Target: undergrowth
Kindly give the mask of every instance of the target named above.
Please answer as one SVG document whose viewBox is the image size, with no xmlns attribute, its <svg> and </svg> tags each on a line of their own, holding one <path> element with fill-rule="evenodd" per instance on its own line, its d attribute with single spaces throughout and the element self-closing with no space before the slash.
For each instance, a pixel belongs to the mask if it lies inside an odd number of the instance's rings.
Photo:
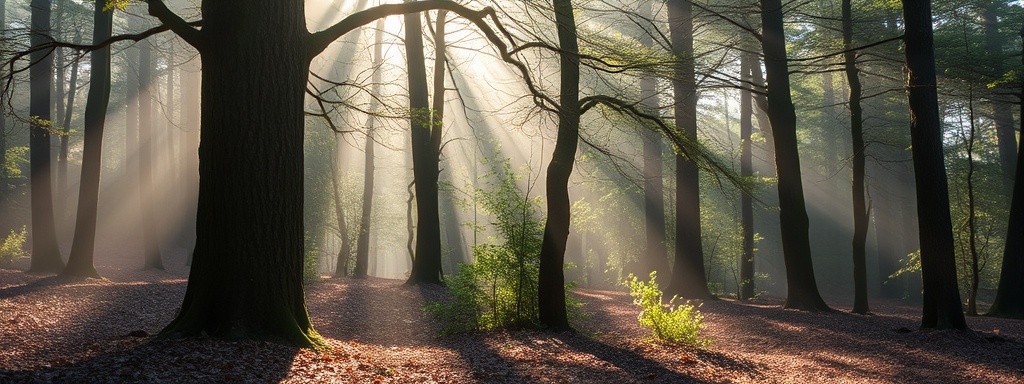
<svg viewBox="0 0 1024 384">
<path fill-rule="evenodd" d="M 10 235 L 7 236 L 0 245 L 0 267 L 9 267 L 16 261 L 21 258 L 28 257 L 28 253 L 22 248 L 27 238 L 27 232 L 25 227 L 23 226 L 20 232 L 11 231 Z"/>
<path fill-rule="evenodd" d="M 677 298 L 674 296 L 668 303 L 668 308 L 663 303 L 663 293 L 659 288 L 656 279 L 656 272 L 651 272 L 649 282 L 641 281 L 631 274 L 625 283 L 629 288 L 635 304 L 642 307 L 638 319 L 641 324 L 651 329 L 652 333 L 652 340 L 680 344 L 702 349 L 707 347 L 713 340 L 699 335 L 705 326 L 701 312 L 688 301 L 678 305 L 674 305 Z"/>
</svg>

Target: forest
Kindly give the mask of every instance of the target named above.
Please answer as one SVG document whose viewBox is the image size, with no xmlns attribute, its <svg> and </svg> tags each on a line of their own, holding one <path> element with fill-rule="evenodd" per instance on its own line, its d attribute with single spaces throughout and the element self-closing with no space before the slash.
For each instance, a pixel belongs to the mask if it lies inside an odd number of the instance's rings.
<svg viewBox="0 0 1024 384">
<path fill-rule="evenodd" d="M 208 0 L 0 0 L 0 382 L 591 383 L 1024 382 L 1024 156 L 1021 129 L 1024 100 L 1024 3 L 1016 0 L 549 0 L 250 0 L 243 3 Z"/>
</svg>

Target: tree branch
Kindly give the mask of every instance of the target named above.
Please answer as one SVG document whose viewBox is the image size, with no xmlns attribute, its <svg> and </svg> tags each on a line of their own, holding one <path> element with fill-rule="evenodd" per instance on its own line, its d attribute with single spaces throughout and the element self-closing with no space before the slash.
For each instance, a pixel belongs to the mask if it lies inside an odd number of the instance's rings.
<svg viewBox="0 0 1024 384">
<path fill-rule="evenodd" d="M 172 11 L 164 4 L 162 0 L 147 0 L 149 6 L 148 13 L 158 19 L 173 32 L 198 50 L 202 51 L 201 47 L 202 43 L 201 36 L 201 32 Z"/>
</svg>

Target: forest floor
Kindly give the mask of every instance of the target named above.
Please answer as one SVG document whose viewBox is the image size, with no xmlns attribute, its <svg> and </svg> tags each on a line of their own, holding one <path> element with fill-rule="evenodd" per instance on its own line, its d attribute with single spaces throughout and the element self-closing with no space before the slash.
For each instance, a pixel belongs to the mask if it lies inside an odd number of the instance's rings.
<svg viewBox="0 0 1024 384">
<path fill-rule="evenodd" d="M 405 287 L 399 280 L 334 278 L 307 285 L 307 307 L 318 332 L 328 339 L 334 350 L 325 354 L 261 342 L 231 342 L 202 339 L 147 342 L 174 317 L 184 294 L 188 271 L 175 260 L 168 262 L 169 271 L 145 271 L 99 258 L 98 270 L 107 279 L 71 280 L 25 274 L 18 269 L 0 269 L 0 383 L 41 382 L 164 382 L 193 383 L 220 382 L 359 383 L 648 383 L 807 383 L 840 382 L 943 383 L 1024 383 L 1024 321 L 977 317 L 967 319 L 973 332 L 918 330 L 920 309 L 895 302 L 872 302 L 873 315 L 852 315 L 843 304 L 834 304 L 834 313 L 810 313 L 782 310 L 778 299 L 766 298 L 748 304 L 724 300 L 703 303 L 707 335 L 715 341 L 706 351 L 645 342 L 648 332 L 636 322 L 637 310 L 627 292 L 578 290 L 589 316 L 576 325 L 578 333 L 556 334 L 530 330 L 438 336 L 439 324 L 420 310 L 426 301 L 444 297 L 441 287 Z M 24 259 L 14 268 L 26 269 Z"/>
</svg>

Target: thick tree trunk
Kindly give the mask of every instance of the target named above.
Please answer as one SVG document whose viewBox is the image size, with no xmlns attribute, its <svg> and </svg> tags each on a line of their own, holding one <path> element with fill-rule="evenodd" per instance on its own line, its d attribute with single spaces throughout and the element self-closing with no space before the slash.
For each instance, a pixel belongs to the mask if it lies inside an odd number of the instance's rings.
<svg viewBox="0 0 1024 384">
<path fill-rule="evenodd" d="M 432 145 L 434 128 L 431 124 L 429 97 L 426 76 L 424 48 L 422 34 L 421 13 L 405 14 L 405 39 L 409 77 L 410 117 L 416 206 L 416 232 L 415 257 L 407 284 L 431 283 L 440 285 L 442 277 L 439 209 L 438 200 L 438 154 Z"/>
<path fill-rule="evenodd" d="M 708 289 L 704 265 L 701 228 L 699 174 L 696 164 L 683 156 L 676 154 L 676 216 L 675 261 L 672 278 L 665 292 L 670 295 L 676 295 L 689 299 L 711 299 L 712 295 Z M 693 16 L 692 5 L 689 0 L 673 0 L 668 2 L 668 14 L 673 54 L 683 62 L 675 64 L 673 84 L 675 95 L 675 122 L 677 129 L 683 130 L 683 135 L 693 142 L 697 142 L 697 93 L 694 67 L 693 44 Z"/>
<path fill-rule="evenodd" d="M 863 122 L 861 100 L 862 91 L 857 64 L 857 51 L 853 50 L 853 25 L 851 0 L 842 0 L 843 35 L 845 54 L 845 70 L 850 89 L 849 102 L 853 157 L 852 193 L 853 199 L 854 231 L 852 244 L 853 258 L 853 271 L 855 294 L 853 313 L 866 314 L 869 310 L 868 302 L 867 281 L 866 247 L 869 219 L 865 191 L 865 152 L 866 148 L 863 135 Z"/>
<path fill-rule="evenodd" d="M 154 164 L 153 153 L 154 124 L 151 91 L 150 87 L 154 85 L 152 73 L 154 65 L 152 58 L 152 49 L 148 42 L 140 47 L 139 72 L 139 135 L 138 160 L 141 219 L 142 223 L 144 260 L 143 269 L 164 269 L 160 252 L 160 235 L 157 213 L 157 192 L 154 188 L 153 181 Z"/>
<path fill-rule="evenodd" d="M 928 328 L 951 328 L 963 330 L 967 327 L 962 311 L 956 273 L 952 226 L 950 217 L 947 178 L 943 154 L 941 123 L 939 117 L 933 44 L 931 9 L 930 0 L 903 0 L 905 29 L 904 39 L 908 80 L 907 91 L 911 117 L 911 134 L 918 203 L 918 213 L 920 226 L 921 260 L 923 284 L 924 310 L 921 327 Z"/>
<path fill-rule="evenodd" d="M 754 253 L 754 223 L 752 197 L 742 192 L 740 200 L 742 232 L 742 252 L 739 267 L 740 271 L 738 296 L 740 300 L 752 300 L 755 294 Z M 753 124 L 752 119 L 753 112 L 752 95 L 748 84 L 744 84 L 741 94 L 740 109 L 741 169 L 741 176 L 745 179 L 753 177 L 752 154 L 752 144 L 751 140 Z M 744 53 L 741 58 L 740 75 L 742 80 L 748 83 L 752 81 L 751 69 L 752 65 L 759 65 L 751 53 Z"/>
<path fill-rule="evenodd" d="M 779 192 L 780 222 L 787 280 L 788 296 L 784 307 L 810 311 L 829 311 L 830 309 L 821 298 L 816 285 L 809 242 L 809 225 L 802 185 L 796 126 L 795 110 L 791 99 L 783 23 L 783 8 L 780 0 L 761 0 L 761 11 L 763 34 L 762 44 L 765 57 L 766 78 L 768 86 L 767 102 L 775 149 L 775 158 Z"/>
<path fill-rule="evenodd" d="M 538 298 L 539 320 L 546 328 L 556 331 L 567 331 L 571 329 L 567 317 L 563 267 L 570 222 L 570 206 L 568 192 L 568 181 L 573 169 L 579 136 L 580 111 L 579 96 L 579 53 L 575 20 L 571 0 L 553 0 L 554 11 L 560 50 L 560 84 L 558 128 L 555 146 L 546 176 L 547 211 L 539 263 Z"/>
<path fill-rule="evenodd" d="M 303 103 L 310 59 L 302 0 L 264 0 L 248 2 L 245 7 L 223 2 L 204 1 L 204 24 L 198 38 L 203 62 L 202 95 L 203 104 L 200 155 L 200 191 L 195 252 L 188 286 L 181 310 L 175 320 L 162 331 L 162 337 L 209 335 L 218 338 L 263 340 L 298 346 L 325 346 L 314 330 L 306 312 L 302 284 L 303 250 Z"/>
<path fill-rule="evenodd" d="M 373 74 L 372 74 L 370 115 L 366 124 L 366 136 L 364 154 L 364 175 L 362 207 L 356 249 L 356 263 L 353 275 L 359 277 L 367 275 L 369 260 L 369 240 L 372 211 L 374 183 L 374 144 L 373 136 L 377 118 L 373 114 L 379 110 L 380 104 L 377 97 L 380 93 L 381 81 L 381 65 L 383 61 L 382 51 L 384 30 L 384 20 L 377 20 L 374 35 Z"/>
<path fill-rule="evenodd" d="M 646 278 L 653 270 L 664 276 L 670 273 L 669 268 L 667 249 L 663 170 L 663 139 L 660 132 L 652 129 L 647 129 L 642 132 L 644 163 L 643 167 L 644 183 L 644 208 L 646 251 L 641 262 L 641 278 Z M 645 108 L 651 113 L 657 113 L 659 104 L 657 92 L 657 79 L 653 77 L 646 77 L 641 80 L 640 98 Z M 642 9 L 638 11 L 642 17 L 653 19 L 653 1 L 646 1 L 641 5 Z M 637 39 L 647 47 L 653 47 L 654 43 L 652 36 L 646 32 L 641 32 Z"/>
<path fill-rule="evenodd" d="M 50 142 L 50 131 L 42 124 L 50 124 L 51 101 L 50 97 L 53 74 L 53 50 L 40 50 L 30 55 L 30 61 L 35 64 L 30 68 L 30 113 L 32 120 L 30 131 L 31 210 L 32 216 L 32 243 L 30 273 L 59 273 L 65 266 L 57 242 L 54 215 Z M 31 0 L 31 45 L 36 46 L 50 42 L 50 0 Z"/>
<path fill-rule="evenodd" d="M 1015 169 L 1015 175 L 1003 256 L 1002 267 L 996 297 L 988 313 L 991 316 L 1014 318 L 1020 319 L 1024 318 L 1024 266 L 1024 151 L 1018 151 Z M 1024 84 L 1022 84 L 1020 99 L 1024 111 Z M 1024 148 L 1024 135 L 1020 135 L 1020 148 Z M 1024 28 L 1019 33 L 1024 39 Z"/>
<path fill-rule="evenodd" d="M 100 183 L 103 133 L 111 86 L 111 70 L 110 46 L 91 51 L 90 68 L 90 85 L 85 114 L 83 160 L 74 238 L 67 266 L 61 274 L 84 277 L 100 277 L 93 265 L 95 242 L 97 211 Z M 103 10 L 107 0 L 95 0 L 93 42 L 101 42 L 111 37 L 113 12 Z M 74 93 L 75 74 L 73 75 L 71 88 Z M 69 95 L 69 107 L 74 101 Z"/>
</svg>

